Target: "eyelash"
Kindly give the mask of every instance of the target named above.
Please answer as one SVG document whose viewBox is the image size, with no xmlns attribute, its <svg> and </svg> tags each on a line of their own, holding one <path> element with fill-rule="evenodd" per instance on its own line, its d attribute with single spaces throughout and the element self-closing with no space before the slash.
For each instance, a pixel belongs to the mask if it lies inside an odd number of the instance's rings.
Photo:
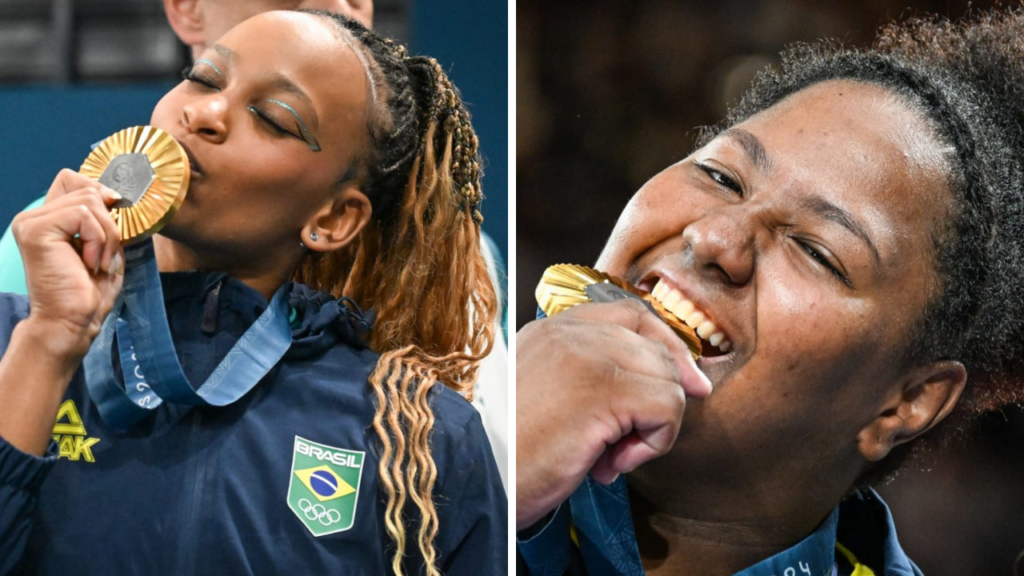
<svg viewBox="0 0 1024 576">
<path fill-rule="evenodd" d="M 255 114 L 258 118 L 269 126 L 273 130 L 280 135 L 287 136 L 297 137 L 297 136 L 281 127 L 281 126 L 272 120 L 269 116 L 253 106 L 248 106 L 248 110 Z"/>
<path fill-rule="evenodd" d="M 742 187 L 736 182 L 720 171 L 700 163 L 696 163 L 697 167 L 708 175 L 709 178 L 717 184 L 726 188 L 734 192 L 742 198 L 744 194 Z"/>
<path fill-rule="evenodd" d="M 194 72 L 194 66 L 188 66 L 183 69 L 181 75 L 184 80 L 195 83 L 210 89 L 219 90 L 221 89 L 211 81 L 200 76 Z"/>
<path fill-rule="evenodd" d="M 696 163 L 697 167 L 707 174 L 708 177 L 717 184 L 734 192 L 741 197 L 744 197 L 743 187 L 720 171 L 704 164 Z M 834 266 L 824 257 L 808 243 L 798 240 L 796 240 L 803 250 L 814 260 L 819 264 L 824 267 L 838 279 L 846 285 L 852 288 L 851 282 Z"/>
<path fill-rule="evenodd" d="M 279 135 L 297 137 L 272 120 L 269 116 L 253 106 L 247 106 L 248 110 L 255 114 L 260 120 L 266 124 Z M 182 72 L 183 79 L 210 89 L 217 90 L 221 89 L 211 81 L 200 76 L 194 73 L 193 66 L 187 66 Z"/>
<path fill-rule="evenodd" d="M 842 282 L 849 287 L 853 287 L 851 282 L 834 266 L 816 250 L 809 244 L 803 241 L 796 240 L 803 250 L 813 259 L 819 264 L 823 266 Z"/>
</svg>

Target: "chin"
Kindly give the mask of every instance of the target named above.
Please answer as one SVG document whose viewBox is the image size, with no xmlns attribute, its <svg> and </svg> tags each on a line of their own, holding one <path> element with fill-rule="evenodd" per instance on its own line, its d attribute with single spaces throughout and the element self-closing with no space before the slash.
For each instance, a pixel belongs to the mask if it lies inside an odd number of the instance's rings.
<svg viewBox="0 0 1024 576">
<path fill-rule="evenodd" d="M 187 209 L 183 206 L 175 215 L 172 219 L 158 234 L 172 240 L 185 244 L 189 244 L 188 239 L 196 237 L 193 228 L 190 224 L 190 219 Z"/>
</svg>

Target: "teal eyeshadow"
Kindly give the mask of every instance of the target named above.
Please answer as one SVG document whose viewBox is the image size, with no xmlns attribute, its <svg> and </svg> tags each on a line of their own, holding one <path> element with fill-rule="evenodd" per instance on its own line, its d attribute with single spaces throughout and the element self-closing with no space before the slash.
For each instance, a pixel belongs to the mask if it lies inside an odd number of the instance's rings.
<svg viewBox="0 0 1024 576">
<path fill-rule="evenodd" d="M 203 63 L 211 67 L 218 75 L 223 76 L 222 72 L 221 72 L 217 66 L 207 59 L 199 59 L 195 61 L 195 64 Z"/>
<path fill-rule="evenodd" d="M 281 106 L 287 110 L 296 118 L 303 136 L 307 143 L 313 151 L 320 151 L 321 149 L 317 141 L 311 136 L 305 123 L 299 114 L 289 105 L 281 101 L 273 99 L 267 99 L 267 101 Z"/>
</svg>

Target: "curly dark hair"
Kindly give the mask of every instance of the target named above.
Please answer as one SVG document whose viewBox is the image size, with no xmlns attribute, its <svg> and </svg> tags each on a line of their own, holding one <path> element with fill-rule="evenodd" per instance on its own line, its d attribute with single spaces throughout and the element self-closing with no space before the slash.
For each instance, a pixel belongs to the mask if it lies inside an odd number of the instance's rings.
<svg viewBox="0 0 1024 576">
<path fill-rule="evenodd" d="M 882 86 L 903 99 L 930 125 L 938 141 L 947 148 L 948 183 L 955 204 L 944 227 L 934 231 L 934 295 L 914 328 L 906 353 L 907 362 L 922 363 L 946 359 L 962 361 L 970 378 L 956 410 L 938 430 L 896 451 L 861 481 L 870 484 L 891 477 L 908 456 L 925 454 L 968 431 L 972 422 L 984 412 L 1024 400 L 1024 381 L 1017 375 L 1024 364 L 1024 150 L 1024 10 L 1014 9 L 974 13 L 957 22 L 937 17 L 919 18 L 883 27 L 873 47 L 854 50 L 829 41 L 791 46 L 782 54 L 781 66 L 763 71 L 721 124 L 705 130 L 697 142 L 698 148 L 729 126 L 735 125 L 804 88 L 826 80 L 854 80 Z"/>
</svg>

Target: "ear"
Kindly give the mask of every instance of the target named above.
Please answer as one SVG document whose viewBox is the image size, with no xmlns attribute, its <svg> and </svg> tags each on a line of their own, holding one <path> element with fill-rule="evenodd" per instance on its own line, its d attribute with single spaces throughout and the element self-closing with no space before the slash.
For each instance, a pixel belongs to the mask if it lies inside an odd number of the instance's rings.
<svg viewBox="0 0 1024 576">
<path fill-rule="evenodd" d="M 171 27 L 182 42 L 193 48 L 193 54 L 197 53 L 196 47 L 201 49 L 205 48 L 205 32 L 202 0 L 163 0 L 166 14 Z"/>
<path fill-rule="evenodd" d="M 967 371 L 961 363 L 953 361 L 944 361 L 932 365 L 912 369 L 906 382 L 883 407 L 881 411 L 857 436 L 858 449 L 865 459 L 874 462 L 882 460 L 892 449 L 921 435 L 943 420 L 952 410 L 964 389 L 967 379 Z"/>
<path fill-rule="evenodd" d="M 371 202 L 354 184 L 334 196 L 333 201 L 322 208 L 302 230 L 301 242 L 310 250 L 321 252 L 330 252 L 341 248 L 351 243 L 356 236 L 363 230 L 369 221 L 372 211 Z"/>
</svg>

